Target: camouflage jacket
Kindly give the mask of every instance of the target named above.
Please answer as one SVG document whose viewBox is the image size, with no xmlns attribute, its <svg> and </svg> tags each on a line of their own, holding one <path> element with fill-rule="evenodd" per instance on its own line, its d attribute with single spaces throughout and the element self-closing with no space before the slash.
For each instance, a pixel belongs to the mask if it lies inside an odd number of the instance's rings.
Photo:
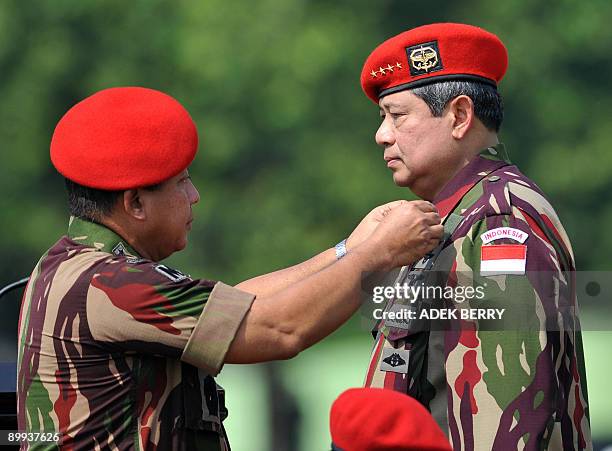
<svg viewBox="0 0 612 451">
<path fill-rule="evenodd" d="M 421 294 L 408 301 L 396 297 L 388 302 L 385 311 L 413 310 L 418 320 L 424 310 L 430 312 L 419 321 L 384 317 L 373 331 L 376 337 L 365 382 L 365 386 L 384 387 L 406 393 L 423 402 L 446 433 L 455 451 L 490 450 L 592 450 L 584 360 L 574 285 L 575 269 L 571 244 L 554 210 L 537 186 L 510 163 L 503 144 L 485 150 L 458 173 L 442 190 L 434 201 L 442 217 L 446 233 L 442 244 L 432 253 L 410 267 L 403 268 L 395 284 L 438 286 L 453 293 L 450 297 L 432 289 L 433 300 Z M 444 306 L 456 312 L 441 321 L 431 321 L 432 306 Z M 469 311 L 494 311 L 504 309 L 503 316 L 496 313 L 489 317 L 470 316 Z M 469 286 L 473 296 L 457 300 L 457 293 L 466 293 Z"/>
<path fill-rule="evenodd" d="M 35 268 L 25 292 L 20 313 L 17 393 L 19 430 L 31 432 L 60 432 L 62 450 L 112 449 L 119 450 L 224 450 L 228 447 L 221 421 L 227 413 L 224 409 L 222 395 L 213 378 L 221 369 L 226 352 L 253 300 L 253 296 L 219 282 L 196 280 L 164 265 L 140 258 L 118 235 L 100 225 L 72 218 L 68 235 L 61 238 L 41 259 Z M 58 449 L 57 445 L 35 443 L 21 449 Z"/>
</svg>

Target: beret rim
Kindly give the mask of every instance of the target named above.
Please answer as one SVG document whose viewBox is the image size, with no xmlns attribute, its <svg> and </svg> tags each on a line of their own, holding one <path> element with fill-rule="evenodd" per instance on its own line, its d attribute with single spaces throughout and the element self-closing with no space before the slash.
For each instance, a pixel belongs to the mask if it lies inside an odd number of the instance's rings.
<svg viewBox="0 0 612 451">
<path fill-rule="evenodd" d="M 144 178 L 136 185 L 127 180 L 115 179 L 108 181 L 98 179 L 98 181 L 89 179 L 86 177 L 81 178 L 76 174 L 69 174 L 65 171 L 61 170 L 56 167 L 57 172 L 63 177 L 75 183 L 87 188 L 106 191 L 126 191 L 126 190 L 143 188 L 160 184 L 176 176 L 189 167 L 195 158 L 197 151 L 194 151 L 192 156 L 187 159 L 183 160 L 183 164 L 178 167 L 175 171 L 169 172 L 163 176 Z"/>
<path fill-rule="evenodd" d="M 426 85 L 441 82 L 457 80 L 462 81 L 476 81 L 485 83 L 497 89 L 497 84 L 495 81 L 488 78 L 470 74 L 449 74 L 439 76 L 420 79 L 388 88 L 381 91 L 378 95 L 379 100 L 385 96 L 398 92 Z"/>
</svg>

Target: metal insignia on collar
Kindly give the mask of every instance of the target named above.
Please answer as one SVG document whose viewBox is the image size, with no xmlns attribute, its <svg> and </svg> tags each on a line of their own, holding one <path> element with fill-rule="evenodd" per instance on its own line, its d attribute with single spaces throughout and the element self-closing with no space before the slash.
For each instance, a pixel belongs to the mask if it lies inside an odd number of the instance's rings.
<svg viewBox="0 0 612 451">
<path fill-rule="evenodd" d="M 190 278 L 190 276 L 183 273 L 175 269 L 166 266 L 162 264 L 158 264 L 153 267 L 157 272 L 163 275 L 172 281 L 177 282 Z"/>
<path fill-rule="evenodd" d="M 122 242 L 120 242 L 112 249 L 112 253 L 115 255 L 120 256 L 126 255 L 127 251 L 127 250 L 125 246 Z"/>
<path fill-rule="evenodd" d="M 435 71 L 443 70 L 443 65 L 441 60 L 437 41 L 431 41 L 406 48 L 409 63 L 410 73 L 413 76 L 423 75 Z"/>
</svg>

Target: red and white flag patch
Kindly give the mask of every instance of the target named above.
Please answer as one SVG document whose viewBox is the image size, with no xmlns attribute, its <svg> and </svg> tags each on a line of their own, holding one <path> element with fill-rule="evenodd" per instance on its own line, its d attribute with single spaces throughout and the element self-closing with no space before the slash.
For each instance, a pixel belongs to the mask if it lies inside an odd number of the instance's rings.
<svg viewBox="0 0 612 451">
<path fill-rule="evenodd" d="M 481 257 L 480 274 L 484 276 L 511 274 L 521 275 L 525 274 L 527 246 L 525 245 L 501 244 L 503 245 L 487 245 L 481 247 Z"/>
</svg>

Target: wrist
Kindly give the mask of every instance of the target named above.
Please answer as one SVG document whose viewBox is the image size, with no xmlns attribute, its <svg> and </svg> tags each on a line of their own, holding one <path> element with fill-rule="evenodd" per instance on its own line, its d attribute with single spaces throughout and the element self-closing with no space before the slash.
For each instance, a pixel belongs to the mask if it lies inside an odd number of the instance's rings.
<svg viewBox="0 0 612 451">
<path fill-rule="evenodd" d="M 387 247 L 381 245 L 372 239 L 368 239 L 352 249 L 349 255 L 358 254 L 364 266 L 364 271 L 386 271 L 393 268 L 393 259 L 391 253 L 385 248 Z"/>
<path fill-rule="evenodd" d="M 346 242 L 347 244 L 347 239 L 345 239 L 336 244 L 334 248 L 335 250 L 336 260 L 339 260 L 344 257 L 347 253 L 348 252 Z"/>
</svg>

